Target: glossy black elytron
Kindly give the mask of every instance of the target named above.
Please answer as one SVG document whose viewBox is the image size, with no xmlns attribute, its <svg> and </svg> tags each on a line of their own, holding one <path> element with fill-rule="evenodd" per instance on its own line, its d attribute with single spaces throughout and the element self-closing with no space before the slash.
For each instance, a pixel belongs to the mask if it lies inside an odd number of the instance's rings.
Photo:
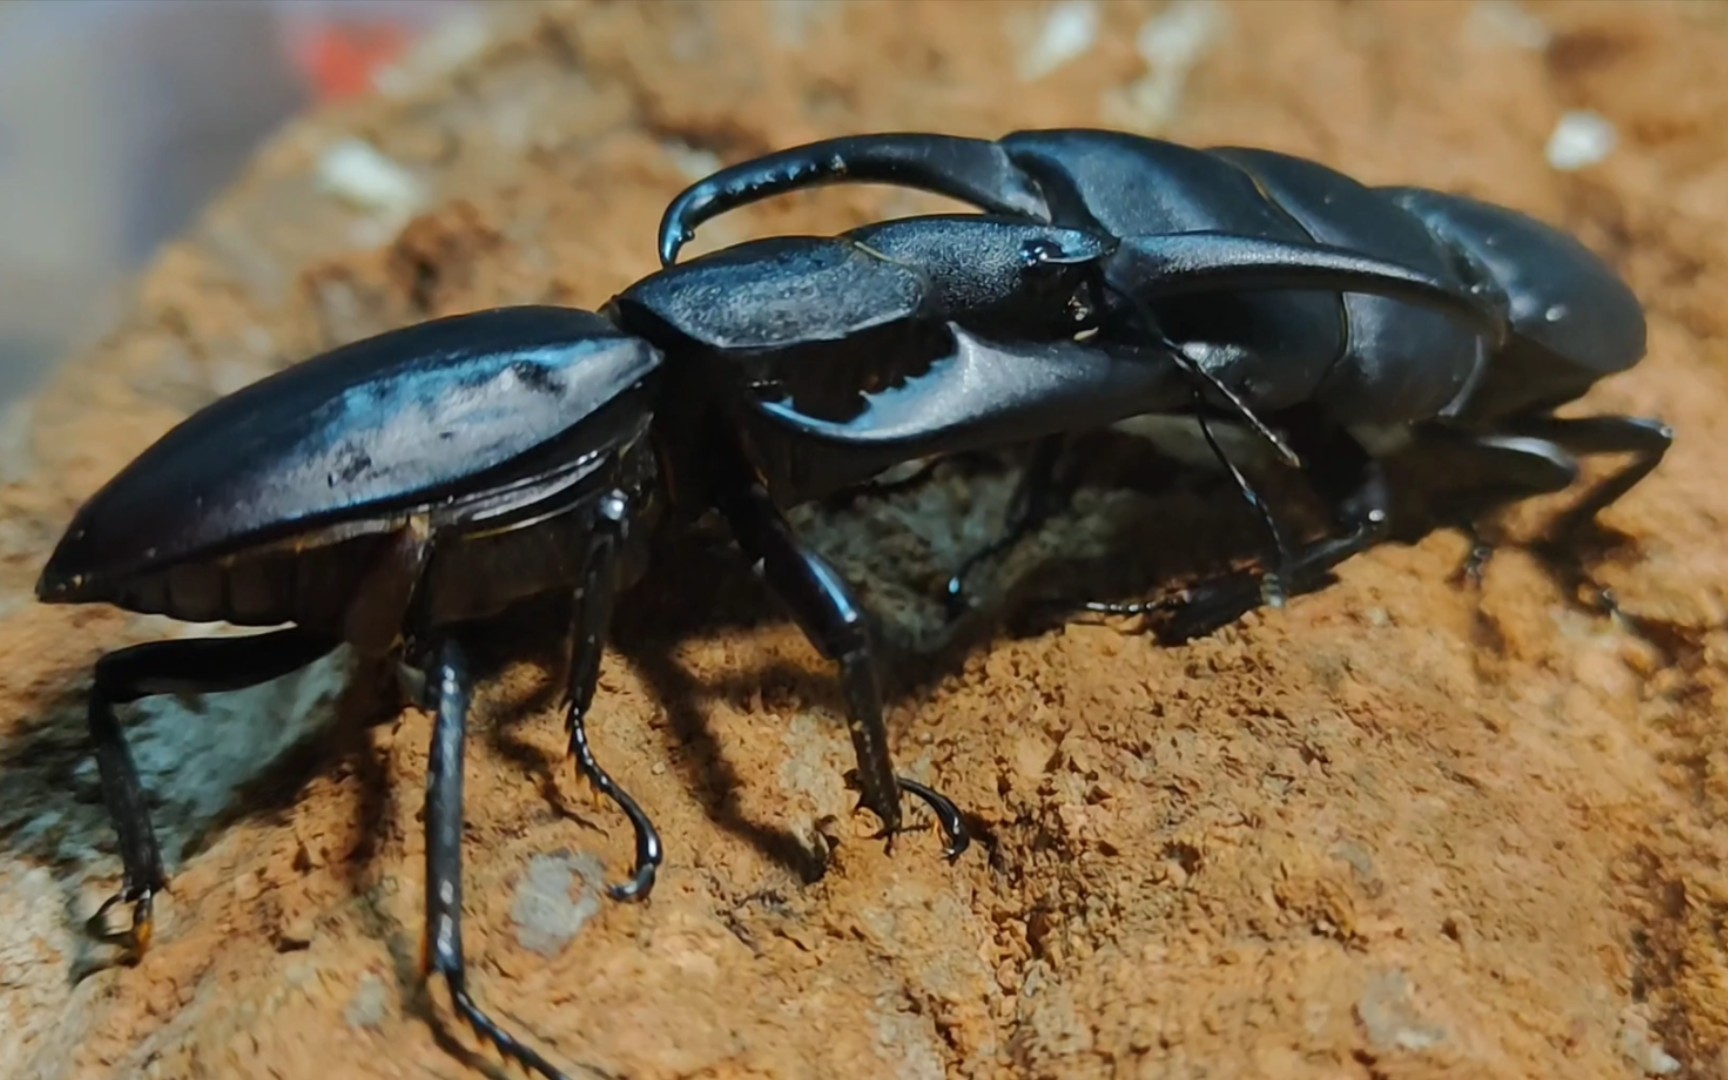
<svg viewBox="0 0 1728 1080">
<path fill-rule="evenodd" d="M 615 897 L 647 896 L 663 853 L 650 818 L 595 760 L 584 731 L 616 597 L 652 572 L 650 537 L 715 511 L 818 650 L 838 667 L 863 800 L 890 837 L 903 826 L 902 791 L 933 810 L 956 858 L 969 842 L 959 809 L 893 769 L 869 618 L 843 577 L 795 534 L 782 511 L 857 486 L 904 462 L 1043 441 L 1152 413 L 1230 416 L 1292 453 L 1331 502 L 1343 534 L 1280 561 L 1282 575 L 1302 585 L 1381 534 L 1385 482 L 1357 438 L 1367 426 L 1396 429 L 1406 453 L 1455 456 L 1455 473 L 1512 499 L 1572 482 L 1572 451 L 1629 449 L 1643 456 L 1573 512 L 1582 522 L 1656 464 L 1667 430 L 1621 417 L 1557 421 L 1550 410 L 1642 353 L 1643 317 L 1623 285 L 1573 241 L 1511 212 L 1424 191 L 1373 193 L 1309 163 L 1243 151 L 1209 155 L 1102 132 L 1015 135 L 999 144 L 934 136 L 876 136 L 797 150 L 721 172 L 668 210 L 667 261 L 692 225 L 732 204 L 843 175 L 958 192 L 991 213 L 883 221 L 836 236 L 777 237 L 738 245 L 647 276 L 594 312 L 552 307 L 505 307 L 408 326 L 317 356 L 206 407 L 149 448 L 79 509 L 37 584 L 43 602 L 102 603 L 184 619 L 277 628 L 251 637 L 167 641 L 121 650 L 99 660 L 89 701 L 90 731 L 123 860 L 134 952 L 149 944 L 153 896 L 167 883 L 144 795 L 114 709 L 148 695 L 236 690 L 281 676 L 344 644 L 372 663 L 397 662 L 423 676 L 424 703 L 435 715 L 427 809 L 426 954 L 466 1021 L 512 1058 L 549 1078 L 563 1073 L 487 1016 L 467 994 L 460 931 L 463 744 L 472 683 L 464 636 L 527 598 L 556 593 L 572 599 L 566 721 L 571 756 L 633 823 L 636 867 Z M 1198 625 L 1242 608 L 1235 581 L 1195 605 Z"/>
<path fill-rule="evenodd" d="M 1467 508 L 1564 489 L 1576 481 L 1578 454 L 1630 454 L 1631 464 L 1588 494 L 1554 532 L 1558 545 L 1657 466 L 1672 437 L 1659 422 L 1627 417 L 1555 418 L 1554 409 L 1578 398 L 1603 377 L 1633 367 L 1645 351 L 1645 321 L 1638 299 L 1604 262 L 1571 237 L 1518 212 L 1459 195 L 1411 187 L 1370 188 L 1315 162 L 1268 151 L 1231 147 L 1202 150 L 1118 132 L 1074 129 L 1019 131 L 996 141 L 923 133 L 859 135 L 807 144 L 727 167 L 687 188 L 666 209 L 658 236 L 662 261 L 669 266 L 701 223 L 747 203 L 826 183 L 879 183 L 927 190 L 1021 219 L 1099 231 L 1120 241 L 1105 269 L 1107 303 L 1140 312 L 1140 319 L 1101 315 L 1105 335 L 1119 342 L 1154 341 L 1180 352 L 1214 382 L 1212 402 L 1259 428 L 1281 429 L 1280 452 L 1306 462 L 1334 509 L 1336 535 L 1292 556 L 1269 520 L 1278 580 L 1323 580 L 1332 566 L 1383 537 L 1389 517 L 1380 459 L 1390 452 L 1425 458 L 1426 471 L 1461 481 L 1441 501 Z M 1267 243 L 1322 244 L 1348 257 L 1400 265 L 1423 280 L 1472 299 L 1476 319 L 1437 304 L 1415 305 L 1385 277 L 1378 283 L 1273 281 L 1257 248 Z M 1033 524 L 1055 455 L 1049 446 L 1033 458 L 1019 519 L 995 552 Z M 1214 271 L 1170 276 L 1169 266 L 1196 260 Z"/>
</svg>

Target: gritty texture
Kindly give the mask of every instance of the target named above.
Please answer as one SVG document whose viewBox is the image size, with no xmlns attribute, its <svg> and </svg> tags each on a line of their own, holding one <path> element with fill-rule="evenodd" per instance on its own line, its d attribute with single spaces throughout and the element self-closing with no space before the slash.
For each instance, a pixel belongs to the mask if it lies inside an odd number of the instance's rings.
<svg viewBox="0 0 1728 1080">
<path fill-rule="evenodd" d="M 1452 576 L 1468 545 L 1448 531 L 1351 560 L 1333 588 L 1181 648 L 1079 618 L 1027 630 L 980 615 L 965 634 L 939 635 L 929 596 L 960 554 L 990 536 L 1008 481 L 953 473 L 894 501 L 799 515 L 892 629 L 894 748 L 904 767 L 970 809 L 985 840 L 951 868 L 928 831 L 885 853 L 839 779 L 850 759 L 832 674 L 724 546 L 696 543 L 623 603 L 591 722 L 596 750 L 665 831 L 669 859 L 650 903 L 591 907 L 595 860 L 616 881 L 631 858 L 628 826 L 587 794 L 564 760 L 547 618 L 527 611 L 492 636 L 468 763 L 466 925 L 473 991 L 557 1061 L 634 1077 L 1714 1077 L 1728 1075 L 1728 731 L 1728 568 L 1719 430 L 1728 430 L 1728 20 L 1718 4 L 984 4 L 781 3 L 504 5 L 440 38 L 365 101 L 299 121 L 263 150 L 251 171 L 143 276 L 121 324 L 0 427 L 0 1073 L 10 1077 L 454 1077 L 498 1066 L 456 1023 L 444 1048 L 426 1021 L 449 1016 L 442 988 L 423 994 L 417 973 L 427 715 L 412 709 L 378 720 L 340 658 L 257 691 L 129 710 L 175 874 L 152 951 L 138 967 L 113 966 L 82 925 L 119 873 L 81 730 L 90 667 L 103 650 L 204 628 L 30 601 L 31 580 L 78 502 L 172 423 L 218 395 L 333 344 L 431 315 L 533 300 L 594 306 L 654 266 L 653 230 L 666 199 L 713 164 L 831 133 L 912 128 L 991 136 L 1018 127 L 1092 124 L 1313 155 L 1368 181 L 1454 187 L 1572 228 L 1626 275 L 1650 307 L 1649 360 L 1596 390 L 1583 408 L 1663 416 L 1680 434 L 1666 465 L 1605 517 L 1613 538 L 1589 562 L 1639 627 L 1582 613 L 1519 547 L 1504 549 L 1474 592 Z M 1044 590 L 1074 574 L 1154 588 L 1248 535 L 1247 518 L 1203 484 L 1161 493 L 1097 486 L 1004 572 Z M 767 230 L 831 232 L 934 200 L 858 187 L 786 200 L 705 228 L 703 248 Z M 1561 118 L 1583 112 L 1613 127 L 1602 159 L 1561 172 L 1545 156 Z M 1548 500 L 1510 515 L 1510 535 L 1531 535 L 1556 507 Z"/>
</svg>

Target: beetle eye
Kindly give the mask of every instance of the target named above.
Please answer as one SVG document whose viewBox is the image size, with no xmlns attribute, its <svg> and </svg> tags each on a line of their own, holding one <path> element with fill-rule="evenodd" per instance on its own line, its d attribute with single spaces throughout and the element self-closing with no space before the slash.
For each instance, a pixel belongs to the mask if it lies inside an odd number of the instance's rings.
<svg viewBox="0 0 1728 1080">
<path fill-rule="evenodd" d="M 1083 328 L 1095 328 L 1098 320 L 1098 312 L 1090 294 L 1090 289 L 1083 287 L 1069 298 L 1067 307 L 1069 316 L 1076 327 Z"/>
</svg>

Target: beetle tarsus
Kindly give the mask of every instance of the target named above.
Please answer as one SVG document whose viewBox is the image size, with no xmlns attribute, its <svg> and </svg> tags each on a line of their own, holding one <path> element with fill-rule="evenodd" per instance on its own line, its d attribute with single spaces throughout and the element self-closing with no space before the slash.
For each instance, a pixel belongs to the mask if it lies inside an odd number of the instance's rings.
<svg viewBox="0 0 1728 1080">
<path fill-rule="evenodd" d="M 154 889 L 123 886 L 122 890 L 112 895 L 100 905 L 89 921 L 97 938 L 121 948 L 128 963 L 135 963 L 140 960 L 148 950 L 153 939 L 154 923 L 153 915 Z M 130 924 L 122 930 L 108 927 L 107 921 L 111 909 L 123 903 L 130 903 L 132 907 Z"/>
<path fill-rule="evenodd" d="M 926 785 L 905 777 L 899 777 L 897 783 L 901 789 L 923 801 L 934 814 L 945 837 L 945 856 L 950 863 L 957 861 L 971 845 L 971 838 L 960 809 L 950 799 Z"/>
</svg>

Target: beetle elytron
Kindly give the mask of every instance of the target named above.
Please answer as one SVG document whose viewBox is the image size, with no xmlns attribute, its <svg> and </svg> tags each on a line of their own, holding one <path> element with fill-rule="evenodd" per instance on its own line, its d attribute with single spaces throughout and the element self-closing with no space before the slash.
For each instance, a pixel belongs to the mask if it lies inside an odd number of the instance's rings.
<svg viewBox="0 0 1728 1080">
<path fill-rule="evenodd" d="M 1565 398 L 1620 362 L 1642 330 L 1594 261 L 1565 262 L 1547 245 L 1486 260 L 1493 274 L 1465 273 L 1431 251 L 1240 221 L 1192 220 L 1131 208 L 1180 204 L 1194 193 L 1131 154 L 1103 155 L 1055 137 L 1047 156 L 1072 163 L 1033 182 L 993 144 L 893 135 L 846 145 L 917 149 L 918 168 L 881 175 L 972 192 L 990 213 L 886 221 L 834 237 L 784 237 L 745 243 L 651 275 L 615 296 L 599 313 L 552 307 L 503 308 L 426 322 L 335 349 L 215 402 L 170 431 L 81 507 L 37 584 L 43 602 L 102 602 L 183 619 L 286 628 L 249 637 L 165 642 L 124 649 L 97 662 L 88 725 L 126 872 L 118 902 L 132 903 L 131 947 L 146 948 L 164 866 L 114 707 L 152 694 L 230 690 L 274 679 L 345 643 L 365 658 L 396 659 L 425 676 L 425 706 L 435 714 L 427 809 L 426 953 L 462 1016 L 508 1056 L 550 1078 L 562 1073 L 484 1014 L 466 991 L 460 928 L 461 769 L 471 681 L 463 638 L 469 627 L 538 594 L 573 598 L 566 714 L 570 751 L 584 773 L 629 816 L 637 839 L 634 875 L 612 893 L 622 900 L 647 895 L 663 854 L 652 821 L 592 756 L 584 730 L 615 595 L 646 574 L 649 535 L 716 510 L 822 655 L 838 663 L 863 797 L 889 837 L 902 827 L 901 790 L 933 809 L 956 857 L 968 844 L 962 815 L 944 796 L 893 772 L 868 619 L 843 579 L 788 527 L 783 509 L 861 484 L 901 463 L 1089 430 L 1145 413 L 1197 410 L 1196 392 L 1221 393 L 1235 416 L 1276 418 L 1313 398 L 1341 424 L 1372 418 L 1422 429 L 1467 385 L 1500 386 L 1484 416 L 1499 418 Z M 1521 305 L 1554 294 L 1595 299 L 1618 337 L 1591 343 L 1577 320 L 1557 322 L 1563 341 L 1536 359 L 1570 359 L 1576 379 L 1513 363 L 1547 342 Z M 708 208 L 776 187 L 747 165 L 680 199 L 667 214 L 677 233 Z M 1526 438 L 1473 435 L 1466 441 L 1558 465 L 1562 451 Z M 1354 331 L 1348 349 L 1314 312 L 1344 303 Z M 1351 488 L 1334 456 L 1308 462 L 1318 483 Z M 1200 347 L 1227 312 L 1243 322 L 1209 357 Z M 1407 360 L 1376 362 L 1424 348 L 1440 354 L 1438 374 Z M 867 177 L 880 150 L 846 159 Z M 1449 208 L 1436 217 L 1467 232 L 1468 216 Z M 1513 344 L 1479 359 L 1509 326 Z"/>
</svg>

